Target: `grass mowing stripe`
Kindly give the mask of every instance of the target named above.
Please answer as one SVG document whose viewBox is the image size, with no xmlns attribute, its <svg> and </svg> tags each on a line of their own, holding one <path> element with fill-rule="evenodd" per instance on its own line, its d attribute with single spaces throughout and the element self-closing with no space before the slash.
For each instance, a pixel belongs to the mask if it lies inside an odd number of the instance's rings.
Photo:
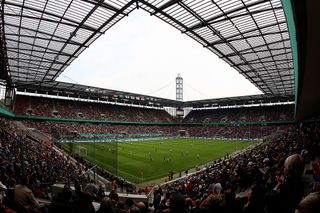
<svg viewBox="0 0 320 213">
<path fill-rule="evenodd" d="M 132 182 L 137 183 L 142 182 L 141 174 L 143 173 L 143 181 L 148 181 L 161 178 L 166 177 L 169 171 L 177 172 L 192 168 L 196 165 L 201 165 L 224 156 L 228 153 L 230 154 L 237 150 L 242 149 L 256 142 L 257 141 L 228 141 L 218 140 L 196 139 L 168 139 L 164 140 L 145 141 L 131 142 L 119 142 L 118 144 L 109 142 L 101 143 L 75 143 L 78 145 L 87 148 L 87 159 L 93 161 L 95 152 L 96 161 L 98 165 L 114 173 L 116 164 L 116 160 L 118 160 L 118 175 Z M 109 151 L 118 149 L 118 156 L 115 155 L 115 151 Z M 96 151 L 94 152 L 93 150 L 95 145 Z M 170 159 L 168 162 L 163 159 Z M 66 143 L 65 145 L 66 149 L 68 146 Z"/>
</svg>

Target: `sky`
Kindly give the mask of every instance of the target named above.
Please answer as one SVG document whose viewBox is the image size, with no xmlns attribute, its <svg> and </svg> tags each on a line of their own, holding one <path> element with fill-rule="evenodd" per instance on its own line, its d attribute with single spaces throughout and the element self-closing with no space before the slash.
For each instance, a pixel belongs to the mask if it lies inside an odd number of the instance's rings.
<svg viewBox="0 0 320 213">
<path fill-rule="evenodd" d="M 186 35 L 156 17 L 150 15 L 142 10 L 135 10 L 127 17 L 123 19 L 101 36 L 88 48 L 59 76 L 58 81 L 76 83 L 104 88 L 160 97 L 164 98 L 175 99 L 175 79 L 179 73 L 183 77 L 184 85 L 184 101 L 237 96 L 262 94 L 259 90 L 234 69 L 221 59 L 214 54 Z"/>
</svg>

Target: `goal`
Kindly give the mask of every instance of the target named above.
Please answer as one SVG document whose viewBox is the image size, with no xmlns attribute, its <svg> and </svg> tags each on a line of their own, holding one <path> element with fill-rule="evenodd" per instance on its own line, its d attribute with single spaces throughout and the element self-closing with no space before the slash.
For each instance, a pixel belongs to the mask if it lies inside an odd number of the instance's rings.
<svg viewBox="0 0 320 213">
<path fill-rule="evenodd" d="M 86 148 L 82 146 L 78 145 L 76 149 L 76 153 L 80 155 L 81 156 L 86 157 L 87 155 L 87 148 Z"/>
</svg>

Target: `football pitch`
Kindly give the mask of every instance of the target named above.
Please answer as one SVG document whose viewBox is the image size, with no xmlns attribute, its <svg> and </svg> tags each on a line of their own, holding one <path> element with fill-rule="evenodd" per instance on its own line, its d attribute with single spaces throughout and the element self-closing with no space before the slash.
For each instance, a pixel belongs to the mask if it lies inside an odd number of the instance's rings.
<svg viewBox="0 0 320 213">
<path fill-rule="evenodd" d="M 192 170 L 198 165 L 202 165 L 222 157 L 226 155 L 245 148 L 257 142 L 258 141 L 249 141 L 241 140 L 237 141 L 229 140 L 188 139 L 164 139 L 162 140 L 155 140 L 128 142 L 99 142 L 73 143 L 73 150 L 80 152 L 83 157 L 95 164 L 113 173 L 117 173 L 117 175 L 136 184 L 162 179 L 162 183 L 168 175 L 168 171 L 173 171 L 176 178 L 181 171 L 183 175 L 186 169 Z M 65 143 L 64 145 L 66 149 L 69 145 Z"/>
</svg>

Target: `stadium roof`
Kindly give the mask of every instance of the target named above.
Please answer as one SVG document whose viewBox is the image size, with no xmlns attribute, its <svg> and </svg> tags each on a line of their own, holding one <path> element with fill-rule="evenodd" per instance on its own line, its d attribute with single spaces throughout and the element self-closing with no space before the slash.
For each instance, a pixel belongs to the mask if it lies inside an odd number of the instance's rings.
<svg viewBox="0 0 320 213">
<path fill-rule="evenodd" d="M 183 105 L 185 107 L 192 107 L 196 108 L 213 107 L 229 106 L 240 105 L 251 105 L 258 104 L 279 103 L 284 103 L 293 102 L 294 100 L 294 96 L 274 96 L 266 95 L 262 95 L 240 96 L 234 97 L 222 98 L 210 99 L 191 101 L 184 102 Z"/>
<path fill-rule="evenodd" d="M 17 82 L 16 87 L 19 93 L 20 92 L 34 93 L 38 94 L 63 96 L 73 98 L 78 98 L 96 100 L 113 102 L 130 104 L 151 106 L 158 107 L 168 106 L 173 107 L 179 107 L 183 103 L 174 100 L 145 95 L 127 92 L 120 91 L 101 88 L 83 85 L 55 81 L 53 82 L 48 82 L 27 84 L 24 82 Z"/>
<path fill-rule="evenodd" d="M 140 8 L 161 19 L 189 36 L 218 56 L 233 67 L 267 95 L 272 96 L 292 96 L 294 92 L 294 83 L 293 64 L 290 40 L 284 12 L 282 7 L 281 0 L 204 0 L 200 1 L 184 0 L 58 0 L 4 0 L 1 6 L 1 62 L 2 72 L 0 77 L 10 81 L 15 85 L 23 85 L 27 88 L 33 85 L 62 85 L 54 82 L 74 59 L 102 34 L 124 17 L 134 10 Z"/>
<path fill-rule="evenodd" d="M 151 96 L 114 90 L 106 89 L 83 85 L 55 81 L 53 82 L 49 82 L 26 84 L 23 82 L 18 82 L 16 85 L 18 92 L 27 93 L 33 93 L 47 95 L 52 95 L 63 96 L 73 98 L 78 98 L 113 102 L 130 104 L 151 106 L 158 107 L 192 107 L 196 108 L 228 106 L 237 105 L 247 105 L 271 103 L 285 103 L 294 101 L 294 96 L 283 96 L 261 95 L 243 96 L 223 98 L 189 101 L 185 102 Z"/>
</svg>

